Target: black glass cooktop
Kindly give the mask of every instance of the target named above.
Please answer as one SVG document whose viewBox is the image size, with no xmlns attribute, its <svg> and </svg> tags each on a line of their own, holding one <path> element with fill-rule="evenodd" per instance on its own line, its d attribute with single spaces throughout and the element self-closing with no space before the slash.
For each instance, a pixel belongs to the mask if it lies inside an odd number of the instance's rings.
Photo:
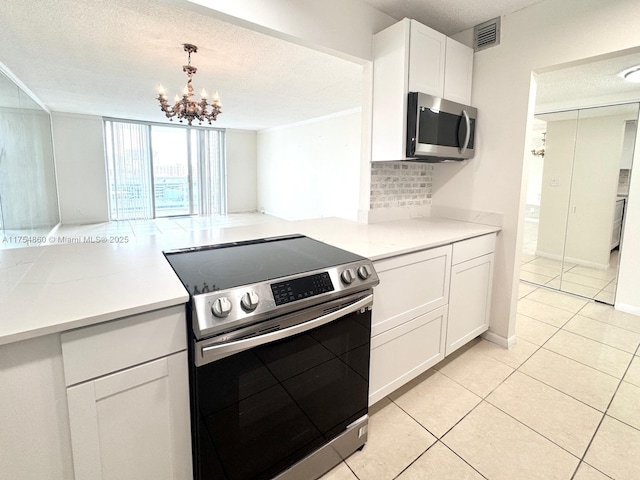
<svg viewBox="0 0 640 480">
<path fill-rule="evenodd" d="M 277 237 L 168 251 L 163 253 L 191 295 L 193 295 L 236 287 L 327 268 L 343 264 L 364 260 L 364 258 L 347 251 L 334 247 L 302 235 Z"/>
</svg>

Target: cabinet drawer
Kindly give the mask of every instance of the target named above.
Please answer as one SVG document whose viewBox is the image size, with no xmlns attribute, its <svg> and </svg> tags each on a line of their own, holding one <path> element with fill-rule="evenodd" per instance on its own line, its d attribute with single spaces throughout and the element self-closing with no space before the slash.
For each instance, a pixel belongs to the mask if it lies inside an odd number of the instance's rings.
<svg viewBox="0 0 640 480">
<path fill-rule="evenodd" d="M 493 253 L 495 249 L 495 243 L 496 233 L 485 235 L 454 243 L 453 248 L 452 264 L 454 265 L 475 258 L 488 254 Z"/>
<path fill-rule="evenodd" d="M 66 332 L 61 335 L 63 360 L 66 386 L 72 385 L 186 349 L 186 308 L 182 305 L 137 315 L 97 325 Z"/>
<path fill-rule="evenodd" d="M 372 338 L 371 345 L 371 357 L 369 403 L 371 405 L 417 376 L 444 358 L 444 331 L 446 327 L 446 307 L 442 307 L 435 310 Z"/>
<path fill-rule="evenodd" d="M 446 304 L 448 300 L 450 267 L 451 263 L 451 246 L 445 246 L 374 262 L 374 265 L 380 279 L 380 284 L 375 288 L 374 297 L 372 325 L 372 337 L 441 306 Z"/>
</svg>

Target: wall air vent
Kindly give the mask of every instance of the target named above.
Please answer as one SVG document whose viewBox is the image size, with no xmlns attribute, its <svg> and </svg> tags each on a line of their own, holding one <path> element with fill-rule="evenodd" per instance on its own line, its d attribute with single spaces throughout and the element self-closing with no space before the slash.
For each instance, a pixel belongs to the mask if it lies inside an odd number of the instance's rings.
<svg viewBox="0 0 640 480">
<path fill-rule="evenodd" d="M 479 24 L 474 27 L 474 49 L 476 52 L 500 44 L 500 17 L 498 17 L 483 23 Z"/>
</svg>

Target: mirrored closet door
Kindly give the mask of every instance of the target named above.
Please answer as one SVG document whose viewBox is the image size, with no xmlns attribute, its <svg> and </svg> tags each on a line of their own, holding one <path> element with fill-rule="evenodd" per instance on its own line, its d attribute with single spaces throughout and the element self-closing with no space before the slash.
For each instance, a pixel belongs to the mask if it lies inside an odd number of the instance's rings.
<svg viewBox="0 0 640 480">
<path fill-rule="evenodd" d="M 638 117 L 638 103 L 583 109 L 537 115 L 534 136 L 537 142 L 531 152 L 528 193 L 525 220 L 525 238 L 520 279 L 611 304 L 614 302 L 624 213 L 632 164 Z"/>
</svg>

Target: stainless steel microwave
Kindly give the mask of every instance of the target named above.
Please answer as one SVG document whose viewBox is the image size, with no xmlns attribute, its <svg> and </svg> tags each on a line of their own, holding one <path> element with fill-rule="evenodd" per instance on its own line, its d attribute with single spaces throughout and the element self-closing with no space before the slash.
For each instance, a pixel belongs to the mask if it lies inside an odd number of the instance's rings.
<svg viewBox="0 0 640 480">
<path fill-rule="evenodd" d="M 477 114 L 476 108 L 418 92 L 410 92 L 408 95 L 406 156 L 416 160 L 431 162 L 468 159 L 474 156 L 475 131 Z"/>
</svg>

